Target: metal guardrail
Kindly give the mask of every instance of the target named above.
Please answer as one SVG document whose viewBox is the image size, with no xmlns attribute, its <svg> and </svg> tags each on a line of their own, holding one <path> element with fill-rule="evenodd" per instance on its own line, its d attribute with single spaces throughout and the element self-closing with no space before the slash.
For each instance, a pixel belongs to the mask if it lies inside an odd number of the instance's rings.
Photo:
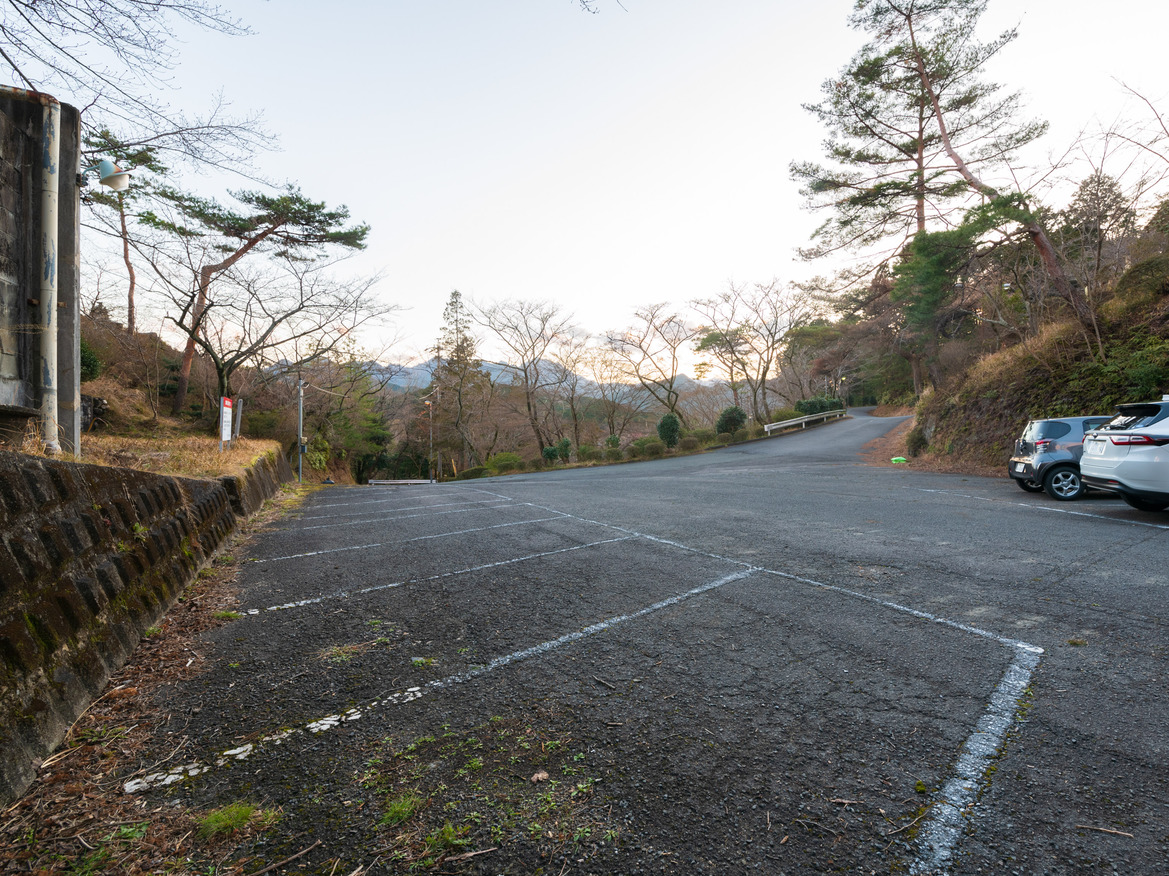
<svg viewBox="0 0 1169 876">
<path fill-rule="evenodd" d="M 371 486 L 394 485 L 430 484 L 434 482 L 427 479 L 397 479 L 395 480 L 370 480 L 366 483 Z"/>
<path fill-rule="evenodd" d="M 775 431 L 798 426 L 802 429 L 812 423 L 816 423 L 847 416 L 847 410 L 832 410 L 765 425 L 764 430 L 769 435 Z"/>
</svg>

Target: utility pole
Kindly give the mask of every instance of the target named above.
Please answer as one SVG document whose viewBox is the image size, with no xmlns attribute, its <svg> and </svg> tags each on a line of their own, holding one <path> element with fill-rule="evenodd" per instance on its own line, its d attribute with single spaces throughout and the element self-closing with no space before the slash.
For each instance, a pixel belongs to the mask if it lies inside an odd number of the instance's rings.
<svg viewBox="0 0 1169 876">
<path fill-rule="evenodd" d="M 431 400 L 427 400 L 423 403 L 427 406 L 428 412 L 429 438 L 428 467 L 428 473 L 431 483 L 436 483 L 433 466 L 434 453 L 433 434 L 433 406 Z"/>
</svg>

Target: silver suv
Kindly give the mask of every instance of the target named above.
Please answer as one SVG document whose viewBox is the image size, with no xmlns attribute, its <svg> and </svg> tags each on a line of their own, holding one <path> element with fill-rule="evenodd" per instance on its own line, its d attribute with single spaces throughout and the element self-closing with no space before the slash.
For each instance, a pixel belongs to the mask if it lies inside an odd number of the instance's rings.
<svg viewBox="0 0 1169 876">
<path fill-rule="evenodd" d="M 1027 424 L 1020 438 L 1016 441 L 1014 453 L 1008 465 L 1008 473 L 1023 490 L 1030 492 L 1046 491 L 1052 498 L 1063 501 L 1078 499 L 1086 490 L 1079 472 L 1085 433 L 1108 422 L 1111 416 L 1090 416 L 1030 420 Z"/>
</svg>

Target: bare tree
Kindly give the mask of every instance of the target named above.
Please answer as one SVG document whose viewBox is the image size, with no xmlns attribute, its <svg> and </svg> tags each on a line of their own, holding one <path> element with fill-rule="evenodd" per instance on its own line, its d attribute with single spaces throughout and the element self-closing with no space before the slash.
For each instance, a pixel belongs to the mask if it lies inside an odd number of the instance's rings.
<svg viewBox="0 0 1169 876">
<path fill-rule="evenodd" d="M 682 354 L 694 336 L 694 331 L 680 314 L 672 310 L 666 302 L 639 308 L 635 313 L 635 323 L 622 332 L 608 335 L 608 343 L 626 365 L 630 376 L 637 380 L 647 393 L 660 403 L 667 411 L 673 413 L 685 422 L 683 414 L 679 407 L 680 390 L 679 381 Z"/>
<path fill-rule="evenodd" d="M 584 361 L 593 388 L 600 397 L 600 408 L 610 437 L 620 440 L 631 422 L 644 412 L 651 398 L 636 382 L 630 382 L 625 362 L 609 345 L 589 348 Z"/>
<path fill-rule="evenodd" d="M 554 387 L 561 376 L 547 359 L 550 350 L 572 331 L 571 315 L 563 314 L 558 305 L 547 301 L 509 300 L 486 306 L 476 306 L 473 311 L 474 320 L 494 334 L 506 352 L 507 363 L 515 376 L 515 384 L 519 390 L 525 416 L 539 448 L 552 445 L 554 435 L 547 429 L 542 411 L 550 388 Z"/>
<path fill-rule="evenodd" d="M 159 202 L 167 208 L 158 212 L 147 210 L 137 216 L 140 223 L 160 234 L 151 240 L 135 241 L 135 245 L 148 259 L 162 283 L 173 292 L 181 286 L 176 276 L 189 282 L 184 296 L 173 296 L 180 313 L 171 319 L 188 334 L 171 411 L 178 415 L 185 404 L 191 367 L 214 281 L 251 253 L 268 254 L 290 261 L 320 258 L 332 247 L 363 249 L 369 229 L 367 225 L 344 226 L 350 216 L 345 206 L 330 209 L 322 202 L 313 202 L 291 185 L 275 196 L 260 192 L 234 192 L 233 197 L 247 209 L 241 211 L 223 206 L 215 201 L 168 189 L 158 191 Z"/>
<path fill-rule="evenodd" d="M 290 356 L 297 356 L 293 364 L 303 364 L 329 356 L 359 329 L 373 326 L 397 309 L 380 301 L 375 294 L 376 277 L 339 281 L 330 274 L 337 268 L 337 262 L 303 262 L 290 257 L 252 271 L 230 270 L 208 295 L 202 312 L 195 314 L 187 287 L 172 285 L 167 290 L 174 306 L 171 320 L 211 362 L 217 375 L 219 395 L 231 395 L 231 376 L 245 364 L 261 368 L 278 363 L 287 370 Z"/>
<path fill-rule="evenodd" d="M 715 336 L 724 339 L 719 355 L 731 375 L 739 374 L 750 390 L 752 413 L 757 422 L 770 422 L 769 382 L 788 333 L 811 319 L 816 313 L 812 296 L 798 287 L 788 287 L 774 279 L 768 284 L 730 285 L 728 290 L 716 297 L 693 302 L 693 306 L 711 323 Z"/>
<path fill-rule="evenodd" d="M 174 109 L 156 96 L 170 88 L 169 75 L 178 62 L 179 29 L 191 26 L 226 35 L 246 35 L 247 28 L 223 8 L 203 0 L 11 0 L 0 7 L 0 70 L 7 68 L 10 80 L 18 80 L 31 90 L 63 91 L 84 107 L 83 120 L 89 130 L 136 132 L 119 140 L 130 148 L 148 146 L 177 154 L 190 161 L 233 169 L 272 139 L 261 130 L 258 116 L 233 117 L 222 95 L 213 95 L 208 112 L 195 117 Z"/>
</svg>

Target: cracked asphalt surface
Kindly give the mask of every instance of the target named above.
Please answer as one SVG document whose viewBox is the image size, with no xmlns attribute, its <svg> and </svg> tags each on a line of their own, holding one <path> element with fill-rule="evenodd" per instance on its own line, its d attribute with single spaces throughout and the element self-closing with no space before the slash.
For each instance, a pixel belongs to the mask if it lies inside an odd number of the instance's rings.
<svg viewBox="0 0 1169 876">
<path fill-rule="evenodd" d="M 183 739 L 182 763 L 167 763 L 140 794 L 208 807 L 244 799 L 282 812 L 280 821 L 247 848 L 250 872 L 321 842 L 292 865 L 298 872 L 591 873 L 1169 873 L 1165 599 L 1169 582 L 1169 514 L 1142 514 L 1103 496 L 1069 504 L 1022 493 L 1008 481 L 863 466 L 858 451 L 897 423 L 854 412 L 854 418 L 798 434 L 678 459 L 429 486 L 329 488 L 253 541 L 239 581 L 242 618 L 207 635 L 208 672 L 162 691 L 156 706 L 167 718 L 148 764 Z"/>
</svg>

